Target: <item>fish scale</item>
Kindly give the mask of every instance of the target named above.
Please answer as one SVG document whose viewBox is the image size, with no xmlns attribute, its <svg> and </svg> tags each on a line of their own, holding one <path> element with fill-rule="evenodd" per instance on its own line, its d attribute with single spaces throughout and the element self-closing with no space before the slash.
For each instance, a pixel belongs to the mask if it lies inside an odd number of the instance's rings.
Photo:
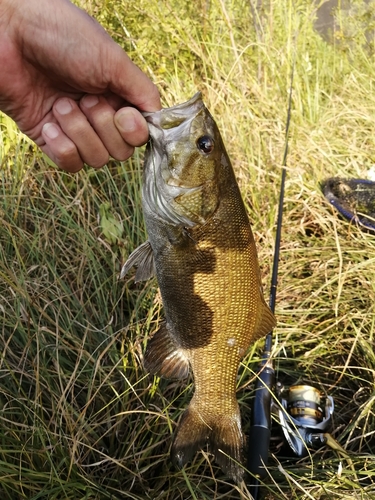
<svg viewBox="0 0 375 500">
<path fill-rule="evenodd" d="M 201 95 L 197 94 L 188 102 L 153 113 L 145 113 L 151 138 L 146 151 L 143 188 L 143 209 L 149 240 L 131 254 L 120 275 L 125 275 L 133 265 L 137 266 L 136 281 L 148 279 L 155 271 L 164 307 L 165 319 L 160 328 L 148 343 L 144 358 L 145 367 L 150 373 L 169 378 L 184 378 L 192 371 L 194 379 L 194 394 L 175 431 L 171 451 L 172 461 L 180 468 L 192 459 L 198 450 L 207 446 L 217 462 L 230 478 L 239 483 L 243 478 L 242 458 L 244 442 L 239 408 L 236 396 L 236 381 L 239 364 L 251 344 L 274 327 L 275 319 L 263 298 L 256 248 L 250 225 L 231 164 L 215 122 L 203 103 Z"/>
</svg>

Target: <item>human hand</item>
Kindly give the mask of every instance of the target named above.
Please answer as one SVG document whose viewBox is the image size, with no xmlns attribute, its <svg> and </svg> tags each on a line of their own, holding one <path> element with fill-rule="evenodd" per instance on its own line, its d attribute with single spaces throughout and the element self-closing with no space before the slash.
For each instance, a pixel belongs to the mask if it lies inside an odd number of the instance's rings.
<svg viewBox="0 0 375 500">
<path fill-rule="evenodd" d="M 95 20 L 67 0 L 0 0 L 0 108 L 16 122 L 21 131 L 31 138 L 59 167 L 71 172 L 76 172 L 82 168 L 84 163 L 97 168 L 106 164 L 110 156 L 118 160 L 124 160 L 131 156 L 135 147 L 147 143 L 148 131 L 146 122 L 139 111 L 155 111 L 160 109 L 160 98 L 157 88 Z"/>
</svg>

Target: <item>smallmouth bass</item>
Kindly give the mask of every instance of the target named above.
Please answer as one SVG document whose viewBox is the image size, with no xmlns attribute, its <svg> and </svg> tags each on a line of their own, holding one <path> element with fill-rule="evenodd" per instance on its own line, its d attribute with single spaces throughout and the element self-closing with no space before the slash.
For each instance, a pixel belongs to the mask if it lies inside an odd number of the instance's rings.
<svg viewBox="0 0 375 500">
<path fill-rule="evenodd" d="M 174 436 L 171 451 L 172 461 L 180 468 L 192 459 L 196 451 L 208 444 L 217 462 L 228 476 L 238 483 L 243 479 L 242 456 L 244 444 L 239 407 L 236 397 L 236 381 L 239 364 L 252 342 L 270 332 L 275 324 L 275 318 L 264 301 L 255 244 L 250 225 L 232 167 L 216 124 L 198 93 L 185 103 L 144 115 L 149 125 L 150 140 L 146 150 L 142 194 L 144 216 L 149 239 L 130 255 L 121 272 L 122 278 L 133 265 L 137 267 L 135 281 L 142 281 L 156 274 L 165 313 L 165 321 L 149 342 L 145 353 L 144 366 L 150 373 L 169 378 L 186 378 L 193 371 L 195 391 L 190 403 L 182 417 Z"/>
</svg>

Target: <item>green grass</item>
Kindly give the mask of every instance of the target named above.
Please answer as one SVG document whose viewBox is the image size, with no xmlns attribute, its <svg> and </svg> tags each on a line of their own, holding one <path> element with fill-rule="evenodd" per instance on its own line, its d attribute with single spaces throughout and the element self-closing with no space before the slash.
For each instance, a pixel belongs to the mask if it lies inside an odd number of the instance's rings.
<svg viewBox="0 0 375 500">
<path fill-rule="evenodd" d="M 375 356 L 374 351 L 375 239 L 339 218 L 322 196 L 319 183 L 328 176 L 366 177 L 375 160 L 375 65 L 373 44 L 363 36 L 375 25 L 373 7 L 359 4 L 351 19 L 343 12 L 335 37 L 329 45 L 313 30 L 314 8 L 311 2 L 282 0 L 265 3 L 256 17 L 246 0 L 139 2 L 96 0 L 83 3 L 159 86 L 165 106 L 185 101 L 199 89 L 217 121 L 237 174 L 256 237 L 266 295 L 269 289 L 291 67 L 295 58 L 292 118 L 280 267 L 274 352 L 279 380 L 287 384 L 309 380 L 335 398 L 334 437 L 349 454 L 352 464 L 327 447 L 302 460 L 286 460 L 280 455 L 276 423 L 265 493 L 266 499 L 370 499 L 375 497 Z M 168 455 L 172 432 L 191 395 L 191 385 L 150 378 L 142 368 L 142 357 L 148 336 L 156 330 L 162 312 L 155 282 L 135 285 L 132 279 L 117 281 L 118 273 L 127 255 L 146 238 L 139 201 L 142 149 L 127 163 L 113 163 L 97 172 L 87 169 L 74 176 L 58 171 L 19 133 L 8 118 L 0 116 L 0 316 L 0 489 L 3 499 L 190 499 L 251 498 L 230 483 L 206 454 L 199 454 L 183 472 L 172 468 Z M 260 340 L 250 351 L 240 369 L 238 396 L 245 429 L 248 433 L 253 383 L 263 344 Z M 340 460 L 344 469 L 338 475 Z"/>
</svg>

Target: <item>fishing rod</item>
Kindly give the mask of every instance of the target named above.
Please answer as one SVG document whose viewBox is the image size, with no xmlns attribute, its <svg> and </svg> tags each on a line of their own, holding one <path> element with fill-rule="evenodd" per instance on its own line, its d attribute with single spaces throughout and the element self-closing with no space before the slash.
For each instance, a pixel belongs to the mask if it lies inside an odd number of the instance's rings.
<svg viewBox="0 0 375 500">
<path fill-rule="evenodd" d="M 249 436 L 249 451 L 247 468 L 254 477 L 253 483 L 250 490 L 255 500 L 258 496 L 259 480 L 267 475 L 268 454 L 271 435 L 271 411 L 272 397 L 275 387 L 275 371 L 271 357 L 272 341 L 272 330 L 266 335 L 264 350 L 255 389 L 255 396 L 252 408 L 251 421 L 251 426 Z M 293 80 L 294 64 L 292 70 L 287 117 L 285 137 L 285 145 L 282 166 L 281 181 L 278 208 L 277 224 L 270 294 L 270 310 L 275 313 L 276 296 L 282 225 L 286 172 L 286 163 L 288 152 L 288 143 L 292 101 L 292 86 Z"/>
<path fill-rule="evenodd" d="M 297 457 L 302 458 L 309 454 L 308 448 L 318 449 L 326 444 L 345 456 L 346 452 L 333 438 L 330 434 L 326 432 L 331 425 L 334 408 L 334 402 L 331 396 L 324 397 L 322 392 L 309 385 L 296 385 L 286 388 L 276 381 L 274 366 L 271 356 L 273 330 L 266 337 L 265 344 L 255 389 L 255 396 L 252 408 L 249 438 L 249 450 L 247 467 L 252 476 L 252 481 L 250 485 L 250 492 L 255 500 L 257 500 L 259 494 L 260 482 L 267 474 L 268 457 L 271 434 L 271 413 L 277 413 L 285 441 Z M 274 255 L 270 294 L 270 309 L 274 314 L 275 310 L 283 212 L 290 121 L 291 117 L 292 95 L 294 68 L 293 62 L 289 95 L 285 137 L 285 145 L 282 166 Z"/>
</svg>

